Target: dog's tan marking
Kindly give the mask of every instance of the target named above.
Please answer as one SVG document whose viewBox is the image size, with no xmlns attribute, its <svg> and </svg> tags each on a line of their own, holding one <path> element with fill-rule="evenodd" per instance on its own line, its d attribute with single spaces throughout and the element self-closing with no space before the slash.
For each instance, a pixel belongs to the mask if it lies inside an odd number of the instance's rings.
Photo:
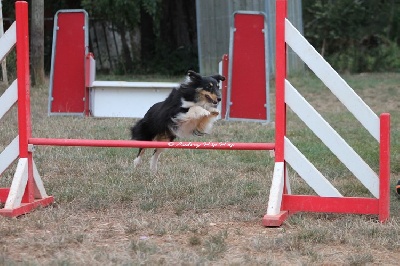
<svg viewBox="0 0 400 266">
<path fill-rule="evenodd" d="M 203 90 L 201 91 L 200 91 L 198 96 L 198 101 L 204 103 L 201 105 L 204 105 L 209 104 L 207 105 L 214 104 L 218 104 L 218 97 L 217 95 L 207 91 Z M 212 101 L 212 103 L 211 104 L 207 98 L 207 95 Z"/>
<path fill-rule="evenodd" d="M 200 132 L 204 133 L 209 134 L 216 119 L 216 116 L 212 115 L 208 116 L 207 116 L 200 119 L 198 121 L 196 128 L 197 131 Z"/>
</svg>

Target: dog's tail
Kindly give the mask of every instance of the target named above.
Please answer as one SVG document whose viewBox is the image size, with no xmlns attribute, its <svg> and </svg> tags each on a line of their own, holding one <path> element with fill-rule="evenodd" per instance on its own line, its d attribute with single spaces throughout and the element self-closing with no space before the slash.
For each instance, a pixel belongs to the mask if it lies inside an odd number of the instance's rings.
<svg viewBox="0 0 400 266">
<path fill-rule="evenodd" d="M 134 140 L 148 140 L 146 137 L 147 134 L 144 131 L 144 125 L 143 127 L 144 122 L 141 120 L 139 120 L 135 125 L 130 128 L 131 132 L 131 139 Z"/>
</svg>

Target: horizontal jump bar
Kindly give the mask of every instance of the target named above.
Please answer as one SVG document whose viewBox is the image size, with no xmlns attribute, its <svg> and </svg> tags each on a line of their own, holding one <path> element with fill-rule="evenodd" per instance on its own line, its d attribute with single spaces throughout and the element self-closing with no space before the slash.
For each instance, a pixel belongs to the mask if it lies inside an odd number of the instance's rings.
<svg viewBox="0 0 400 266">
<path fill-rule="evenodd" d="M 29 138 L 28 143 L 33 145 L 54 146 L 75 146 L 98 147 L 122 147 L 129 148 L 127 147 L 140 148 L 167 148 L 190 149 L 206 149 L 229 150 L 275 150 L 275 143 L 241 143 L 219 142 L 170 142 L 148 141 L 120 140 L 105 140 L 83 139 L 66 139 L 44 138 Z"/>
</svg>

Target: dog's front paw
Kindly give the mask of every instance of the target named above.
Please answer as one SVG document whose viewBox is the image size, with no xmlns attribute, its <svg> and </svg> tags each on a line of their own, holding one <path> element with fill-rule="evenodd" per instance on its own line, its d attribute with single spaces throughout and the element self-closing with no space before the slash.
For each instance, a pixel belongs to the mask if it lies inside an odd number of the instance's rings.
<svg viewBox="0 0 400 266">
<path fill-rule="evenodd" d="M 215 108 L 212 108 L 208 109 L 208 110 L 212 116 L 218 116 L 219 114 L 219 110 Z"/>
<path fill-rule="evenodd" d="M 198 114 L 198 118 L 199 117 L 209 116 L 211 114 L 210 111 L 207 110 L 203 108 L 202 108 L 200 109 L 199 109 L 197 113 Z"/>
<path fill-rule="evenodd" d="M 209 116 L 211 113 L 207 110 L 200 106 L 193 106 L 195 107 L 191 107 L 188 112 L 188 116 L 191 118 L 195 118 L 195 119 L 207 116 Z"/>
</svg>

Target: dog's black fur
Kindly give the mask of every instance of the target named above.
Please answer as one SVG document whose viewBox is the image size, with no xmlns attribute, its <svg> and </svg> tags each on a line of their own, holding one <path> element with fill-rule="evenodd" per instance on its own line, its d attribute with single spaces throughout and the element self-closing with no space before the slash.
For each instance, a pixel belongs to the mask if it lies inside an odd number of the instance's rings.
<svg viewBox="0 0 400 266">
<path fill-rule="evenodd" d="M 131 129 L 131 136 L 133 140 L 150 141 L 172 141 L 177 137 L 185 137 L 191 135 L 203 135 L 209 133 L 213 123 L 216 119 L 219 113 L 217 106 L 221 99 L 221 94 L 219 88 L 219 82 L 226 79 L 222 75 L 202 76 L 193 71 L 188 71 L 186 79 L 178 88 L 174 89 L 164 101 L 154 104 L 147 112 L 144 117 L 135 124 Z M 155 149 L 151 162 L 151 167 L 153 171 L 157 170 L 157 162 L 162 149 Z M 140 148 L 137 157 L 134 162 L 135 168 L 141 161 L 141 157 L 145 149 Z"/>
</svg>

